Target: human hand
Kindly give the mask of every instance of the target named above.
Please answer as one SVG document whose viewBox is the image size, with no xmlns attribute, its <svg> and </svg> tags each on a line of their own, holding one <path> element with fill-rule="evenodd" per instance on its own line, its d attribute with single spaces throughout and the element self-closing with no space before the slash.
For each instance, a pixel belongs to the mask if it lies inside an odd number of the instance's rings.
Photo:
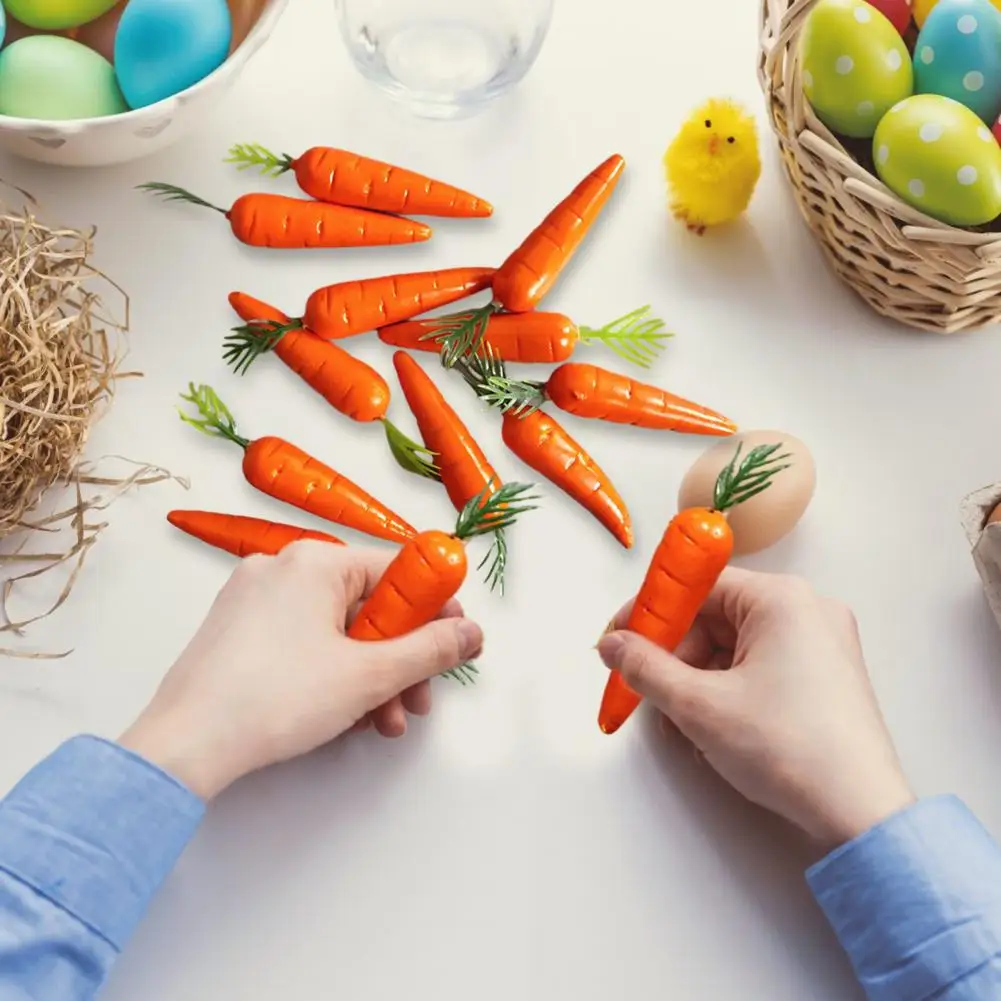
<svg viewBox="0 0 1001 1001">
<path fill-rule="evenodd" d="M 407 729 L 407 712 L 424 716 L 432 708 L 429 679 L 479 655 L 483 635 L 454 599 L 444 607 L 438 620 L 397 640 L 364 643 L 347 638 L 346 629 L 394 555 L 391 551 L 351 548 L 310 541 L 292 544 L 277 556 L 252 556 L 243 560 L 220 592 L 202 626 L 167 675 L 147 709 L 119 742 L 172 774 L 202 798 L 210 799 L 244 774 L 306 753 L 370 719 L 383 736 L 401 736 Z"/>
<path fill-rule="evenodd" d="M 631 602 L 617 614 L 597 648 L 607 666 L 619 669 L 627 683 L 664 713 L 722 777 L 747 798 L 797 825 L 827 850 L 854 838 L 913 801 L 869 680 L 854 617 L 845 606 L 817 595 L 805 581 L 792 577 L 757 573 L 730 567 L 725 571 L 686 639 L 673 656 L 626 628 Z"/>
</svg>

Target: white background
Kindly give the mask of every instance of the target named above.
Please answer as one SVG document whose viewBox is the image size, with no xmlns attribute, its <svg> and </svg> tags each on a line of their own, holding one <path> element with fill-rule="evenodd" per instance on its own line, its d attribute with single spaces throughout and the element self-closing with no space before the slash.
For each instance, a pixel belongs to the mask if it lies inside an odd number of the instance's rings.
<svg viewBox="0 0 1001 1001">
<path fill-rule="evenodd" d="M 280 364 L 264 359 L 242 382 L 222 365 L 220 340 L 234 321 L 225 294 L 240 288 L 298 314 L 310 290 L 333 281 L 401 270 L 497 263 L 576 181 L 613 150 L 627 157 L 627 174 L 601 223 L 546 304 L 596 324 L 649 301 L 677 333 L 653 374 L 670 389 L 725 411 L 746 428 L 778 428 L 802 437 L 814 449 L 820 477 L 815 502 L 793 537 L 745 565 L 800 573 L 857 609 L 876 686 L 918 792 L 956 791 L 1001 834 L 996 762 L 1001 758 L 1001 638 L 987 610 L 957 517 L 962 495 L 1000 476 L 996 405 L 1001 343 L 995 331 L 947 339 L 888 326 L 831 277 L 797 213 L 774 151 L 756 81 L 757 5 L 746 0 L 702 0 L 698 4 L 561 2 L 536 68 L 513 97 L 467 123 L 432 124 L 407 118 L 370 91 L 347 62 L 329 1 L 296 0 L 215 119 L 184 143 L 149 161 L 110 170 L 68 171 L 4 162 L 1 175 L 32 190 L 53 222 L 98 226 L 98 262 L 132 295 L 131 367 L 146 377 L 125 382 L 89 450 L 161 463 L 193 484 L 152 486 L 120 500 L 69 604 L 29 637 L 39 649 L 75 648 L 65 662 L 5 662 L 0 671 L 0 786 L 7 787 L 62 739 L 84 729 L 115 737 L 143 705 L 234 565 L 230 558 L 177 534 L 163 519 L 168 508 L 198 506 L 296 521 L 299 513 L 259 496 L 241 479 L 238 450 L 182 426 L 173 407 L 189 379 L 214 384 L 250 435 L 283 434 L 345 471 L 419 525 L 446 524 L 453 516 L 443 491 L 399 472 L 386 457 L 379 431 L 342 420 Z M 567 420 L 625 493 L 637 527 L 637 548 L 627 554 L 586 513 L 553 490 L 514 534 L 509 596 L 498 601 L 472 580 L 462 596 L 488 633 L 482 682 L 472 691 L 440 683 L 436 714 L 396 744 L 367 735 L 246 781 L 219 800 L 113 976 L 108 1001 L 382 1000 L 412 994 L 454 1000 L 661 998 L 843 1001 L 859 996 L 845 961 L 801 881 L 806 857 L 781 826 L 741 802 L 640 715 L 614 739 L 600 735 L 594 717 L 606 675 L 592 648 L 609 615 L 633 592 L 674 505 L 679 478 L 706 442 Z M 214 213 L 156 202 L 133 187 L 144 180 L 174 181 L 221 203 L 260 183 L 220 162 L 232 141 L 256 141 L 297 154 L 311 144 L 335 144 L 419 169 L 482 193 L 498 206 L 493 220 L 438 224 L 434 240 L 416 248 L 274 254 L 241 247 Z M 701 98 L 727 93 L 746 101 L 761 122 L 765 173 L 745 223 L 699 240 L 666 217 L 660 157 L 680 121 Z M 530 475 L 500 444 L 496 421 L 441 372 L 434 373 L 507 478 Z M 390 350 L 366 336 L 351 346 L 391 375 Z M 399 399 L 391 413 L 412 428 Z M 51 597 L 54 582 L 24 595 Z"/>
</svg>

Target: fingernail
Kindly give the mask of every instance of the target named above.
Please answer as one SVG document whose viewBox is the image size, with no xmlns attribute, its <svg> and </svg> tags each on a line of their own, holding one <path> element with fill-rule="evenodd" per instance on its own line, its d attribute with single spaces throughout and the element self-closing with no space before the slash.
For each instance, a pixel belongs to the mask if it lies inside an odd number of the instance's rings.
<svg viewBox="0 0 1001 1001">
<path fill-rule="evenodd" d="M 616 668 L 621 658 L 625 643 L 624 638 L 616 633 L 611 633 L 602 637 L 597 646 L 597 650 L 601 658 L 607 667 L 612 668 Z"/>
<path fill-rule="evenodd" d="M 477 624 L 467 619 L 458 620 L 456 628 L 459 635 L 460 655 L 463 660 L 472 659 L 482 653 L 483 639 L 482 631 Z"/>
</svg>

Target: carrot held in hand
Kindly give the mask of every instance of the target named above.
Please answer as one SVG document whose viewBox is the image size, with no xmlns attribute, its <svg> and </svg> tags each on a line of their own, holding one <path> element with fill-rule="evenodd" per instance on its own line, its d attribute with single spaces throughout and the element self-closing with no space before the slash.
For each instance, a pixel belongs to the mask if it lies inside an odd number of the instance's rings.
<svg viewBox="0 0 1001 1001">
<path fill-rule="evenodd" d="M 350 480 L 283 439 L 272 436 L 251 440 L 239 435 L 233 416 L 210 387 L 190 384 L 188 395 L 182 395 L 182 399 L 194 405 L 198 414 L 194 417 L 181 412 L 181 419 L 205 434 L 223 438 L 244 449 L 243 472 L 248 482 L 263 493 L 327 520 L 375 537 L 397 542 L 413 538 L 417 530 Z"/>
<path fill-rule="evenodd" d="M 177 186 L 158 182 L 151 182 L 138 186 L 170 200 L 183 201 L 216 211 L 228 218 L 234 236 L 246 245 L 281 249 L 336 248 L 403 244 L 427 241 L 432 236 L 429 226 L 409 220 L 362 210 L 266 193 L 252 193 L 240 196 L 227 211 Z"/>
<path fill-rule="evenodd" d="M 582 418 L 592 418 L 641 427 L 702 435 L 731 436 L 737 429 L 735 424 L 723 415 L 653 386 L 637 382 L 629 377 L 588 364 L 567 363 L 556 368 L 546 382 L 525 381 L 494 377 L 489 379 L 486 399 L 504 412 L 518 416 L 530 414 L 548 400 L 561 409 Z"/>
<path fill-rule="evenodd" d="M 641 635 L 668 651 L 673 651 L 690 631 L 702 607 L 729 561 L 733 550 L 733 536 L 725 512 L 767 489 L 775 476 L 789 466 L 781 464 L 789 454 L 776 455 L 782 444 L 765 445 L 754 448 L 741 460 L 742 444 L 737 447 L 733 460 L 721 471 L 716 483 L 713 507 L 686 509 L 677 514 L 669 524 L 655 552 L 625 628 Z M 642 698 L 625 682 L 618 670 L 612 670 L 605 688 L 598 719 L 600 729 L 608 735 L 616 732 L 640 704 Z"/>
<path fill-rule="evenodd" d="M 334 204 L 392 213 L 449 217 L 489 217 L 494 210 L 490 203 L 456 187 L 399 167 L 341 149 L 320 146 L 310 148 L 297 159 L 286 154 L 277 155 L 257 144 L 239 144 L 232 147 L 227 162 L 234 163 L 241 169 L 258 166 L 265 176 L 276 176 L 292 171 L 300 189 L 315 199 Z"/>
<path fill-rule="evenodd" d="M 509 412 L 502 415 L 502 438 L 509 449 L 524 462 L 564 491 L 599 520 L 625 548 L 631 548 L 634 540 L 630 514 L 623 500 L 607 475 L 591 457 L 554 418 L 539 409 L 524 417 L 519 417 Z M 490 378 L 504 378 L 503 362 L 478 355 L 461 360 L 456 367 L 480 398 L 490 403 Z"/>
<path fill-rule="evenodd" d="M 382 422 L 393 458 L 407 471 L 431 478 L 437 478 L 437 471 L 430 452 L 410 439 L 386 417 L 390 398 L 389 388 L 382 376 L 371 367 L 330 341 L 323 340 L 307 330 L 290 330 L 275 344 L 274 353 L 335 409 L 352 419 L 361 422 Z M 232 292 L 229 297 L 230 304 L 247 325 L 241 329 L 250 333 L 256 326 L 260 337 L 267 338 L 267 324 L 286 324 L 290 318 L 274 307 L 240 292 Z M 248 363 L 240 347 L 229 344 L 223 356 L 240 372 L 245 372 Z"/>
<path fill-rule="evenodd" d="M 297 541 L 306 540 L 322 541 L 340 545 L 345 544 L 333 535 L 288 524 L 274 522 L 252 517 L 196 510 L 171 510 L 167 516 L 168 522 L 180 530 L 210 545 L 241 558 L 255 554 L 276 555 L 287 546 Z"/>
<path fill-rule="evenodd" d="M 578 344 L 589 345 L 600 343 L 627 361 L 647 368 L 671 333 L 665 332 L 663 321 L 657 318 L 648 318 L 649 306 L 634 311 L 600 328 L 579 327 L 565 315 L 550 312 L 496 313 L 490 317 L 476 350 L 487 352 L 504 362 L 529 363 L 555 363 L 569 360 Z M 474 347 L 453 334 L 470 320 L 471 312 L 441 317 L 407 321 L 379 328 L 378 337 L 385 343 L 407 349 L 448 354 L 458 349 L 458 356 Z"/>
<path fill-rule="evenodd" d="M 320 288 L 309 297 L 303 316 L 282 324 L 273 324 L 265 328 L 267 337 L 261 338 L 262 324 L 235 329 L 226 340 L 234 347 L 233 361 L 244 370 L 261 354 L 274 349 L 283 337 L 291 331 L 306 329 L 322 339 L 331 340 L 352 336 L 390 324 L 402 321 L 474 294 L 490 286 L 493 268 L 458 268 L 446 270 L 384 276 L 344 282 Z"/>
<path fill-rule="evenodd" d="M 394 353 L 394 366 L 408 404 L 416 420 L 425 446 L 435 456 L 438 475 L 456 509 L 461 512 L 470 501 L 479 495 L 492 496 L 501 486 L 500 478 L 465 425 L 418 362 L 403 351 Z M 491 588 L 500 587 L 502 592 L 508 552 L 504 531 L 499 529 L 494 532 L 494 542 L 478 569 L 490 562 L 487 578 Z"/>
<path fill-rule="evenodd" d="M 388 567 L 350 626 L 348 636 L 356 640 L 375 641 L 397 638 L 423 626 L 434 619 L 448 600 L 456 594 L 465 580 L 468 567 L 464 544 L 469 538 L 509 528 L 521 514 L 534 508 L 527 503 L 537 498 L 525 495 L 534 485 L 509 482 L 493 492 L 488 489 L 471 499 L 462 509 L 453 532 L 423 531 L 406 543 Z M 467 664 L 458 673 L 459 680 L 469 680 L 469 673 L 477 673 L 475 665 Z"/>
</svg>

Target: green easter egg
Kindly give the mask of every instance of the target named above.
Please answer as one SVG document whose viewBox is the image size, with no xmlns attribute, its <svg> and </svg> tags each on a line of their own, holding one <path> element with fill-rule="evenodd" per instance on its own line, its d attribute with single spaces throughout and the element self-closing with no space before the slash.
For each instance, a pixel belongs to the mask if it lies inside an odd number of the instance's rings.
<svg viewBox="0 0 1001 1001">
<path fill-rule="evenodd" d="M 800 39 L 803 91 L 818 117 L 832 131 L 849 137 L 871 138 L 882 116 L 890 107 L 913 93 L 913 65 L 904 41 L 888 19 L 878 10 L 864 0 L 821 0 L 808 17 Z"/>
<path fill-rule="evenodd" d="M 38 35 L 19 39 L 0 51 L 0 115 L 51 121 L 98 117 L 117 114 L 128 110 L 118 85 L 112 64 L 99 54 L 79 43 L 60 36 Z"/>
<path fill-rule="evenodd" d="M 8 13 L 23 24 L 33 28 L 49 30 L 60 30 L 76 27 L 89 22 L 104 14 L 114 6 L 117 0 L 2 0 Z"/>
<path fill-rule="evenodd" d="M 1001 215 L 1001 147 L 980 118 L 966 106 L 944 96 L 923 94 L 910 97 L 893 107 L 881 121 L 873 138 L 873 154 L 878 174 L 883 183 L 904 201 L 938 220 L 957 226 L 975 226 L 987 223 Z"/>
</svg>

